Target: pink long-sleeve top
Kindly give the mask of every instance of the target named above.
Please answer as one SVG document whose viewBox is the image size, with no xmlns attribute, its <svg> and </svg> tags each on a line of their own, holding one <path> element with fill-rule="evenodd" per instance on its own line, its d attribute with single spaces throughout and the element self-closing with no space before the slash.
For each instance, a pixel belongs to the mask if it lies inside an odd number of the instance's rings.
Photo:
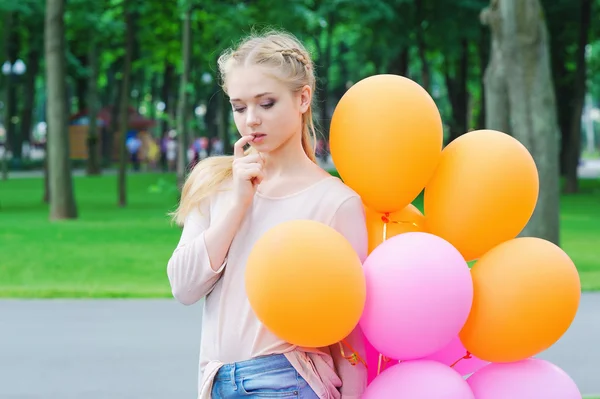
<svg viewBox="0 0 600 399">
<path fill-rule="evenodd" d="M 204 231 L 209 227 L 211 219 L 225 211 L 225 205 L 231 192 L 227 188 L 228 183 L 187 217 L 180 241 L 168 263 L 167 270 L 174 297 L 183 304 L 190 305 L 205 297 L 203 313 L 199 366 L 198 399 L 209 399 L 214 376 L 222 365 L 270 354 L 284 354 L 291 364 L 308 383 L 321 399 L 359 399 L 365 390 L 367 382 L 367 372 L 364 364 L 353 365 L 343 357 L 338 344 L 320 348 L 302 348 L 281 340 L 273 334 L 259 321 L 251 308 L 245 291 L 244 276 L 247 258 L 254 244 L 267 230 L 284 221 L 299 219 L 310 219 L 329 225 L 345 236 L 363 261 L 367 255 L 368 242 L 364 210 L 360 197 L 336 177 L 327 177 L 294 194 L 281 197 L 270 197 L 257 193 L 230 247 L 226 261 L 216 272 L 211 267 L 204 239 Z M 358 327 L 345 340 L 364 358 L 363 335 Z M 345 347 L 346 355 L 352 352 Z"/>
</svg>

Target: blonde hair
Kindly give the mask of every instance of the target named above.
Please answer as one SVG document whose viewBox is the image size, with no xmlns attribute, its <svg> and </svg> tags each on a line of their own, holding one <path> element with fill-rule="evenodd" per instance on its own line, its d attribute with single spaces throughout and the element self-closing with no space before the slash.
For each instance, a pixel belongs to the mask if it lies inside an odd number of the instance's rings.
<svg viewBox="0 0 600 399">
<path fill-rule="evenodd" d="M 309 53 L 299 40 L 290 33 L 278 31 L 269 31 L 262 34 L 253 33 L 244 39 L 235 49 L 231 48 L 224 51 L 218 59 L 219 72 L 222 78 L 222 87 L 227 94 L 227 76 L 233 67 L 240 66 L 258 65 L 272 69 L 278 79 L 289 87 L 291 91 L 297 92 L 307 85 L 315 92 L 315 81 L 314 68 Z M 232 177 L 233 156 L 218 156 L 207 158 L 197 164 L 187 178 L 182 189 L 180 203 L 176 211 L 170 214 L 178 225 L 183 225 L 186 217 L 193 209 L 198 207 L 201 201 L 213 194 L 224 181 Z M 316 140 L 316 130 L 313 122 L 312 109 L 310 105 L 308 109 L 302 116 L 302 145 L 306 154 L 312 161 L 316 162 L 315 150 Z M 246 153 L 254 152 L 252 146 Z"/>
</svg>

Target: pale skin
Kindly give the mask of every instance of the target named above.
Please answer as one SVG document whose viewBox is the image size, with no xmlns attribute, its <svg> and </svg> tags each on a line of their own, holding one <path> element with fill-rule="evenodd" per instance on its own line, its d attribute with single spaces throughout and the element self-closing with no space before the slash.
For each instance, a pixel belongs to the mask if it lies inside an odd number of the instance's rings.
<svg viewBox="0 0 600 399">
<path fill-rule="evenodd" d="M 228 212 L 224 212 L 222 218 L 211 221 L 211 226 L 205 231 L 205 241 L 212 268 L 216 271 L 223 264 L 232 241 L 248 209 L 257 190 L 267 196 L 285 196 L 301 190 L 330 175 L 312 161 L 305 152 L 302 146 L 302 115 L 309 110 L 312 97 L 312 89 L 307 85 L 294 92 L 263 68 L 256 66 L 234 68 L 227 77 L 227 87 L 234 114 L 234 120 L 241 137 L 234 146 L 233 178 L 233 192 Z M 248 144 L 257 150 L 258 154 L 245 155 L 243 147 Z"/>
</svg>

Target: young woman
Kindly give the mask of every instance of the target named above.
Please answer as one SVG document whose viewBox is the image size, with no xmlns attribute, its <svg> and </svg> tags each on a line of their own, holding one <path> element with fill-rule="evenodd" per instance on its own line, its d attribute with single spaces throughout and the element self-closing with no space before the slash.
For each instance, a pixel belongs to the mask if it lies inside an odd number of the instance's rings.
<svg viewBox="0 0 600 399">
<path fill-rule="evenodd" d="M 315 161 L 311 102 L 315 88 L 314 68 L 308 52 L 293 36 L 286 33 L 272 32 L 263 35 L 247 37 L 236 49 L 226 51 L 218 61 L 225 91 L 229 96 L 236 125 L 241 137 L 235 144 L 233 156 L 211 157 L 200 162 L 189 176 L 183 188 L 181 202 L 173 217 L 184 227 L 180 241 L 168 263 L 168 275 L 174 297 L 183 304 L 190 305 L 205 297 L 199 369 L 199 398 L 230 398 L 253 397 L 354 399 L 360 397 L 366 386 L 366 367 L 360 363 L 354 365 L 342 355 L 353 353 L 347 348 L 337 344 L 324 348 L 300 348 L 279 339 L 260 322 L 252 311 L 245 293 L 244 278 L 246 260 L 254 244 L 267 230 L 287 220 L 306 219 L 318 221 L 333 227 L 347 238 L 363 261 L 367 254 L 367 231 L 361 198 L 338 179 L 320 168 Z M 358 327 L 345 341 L 363 357 L 363 339 Z"/>
</svg>

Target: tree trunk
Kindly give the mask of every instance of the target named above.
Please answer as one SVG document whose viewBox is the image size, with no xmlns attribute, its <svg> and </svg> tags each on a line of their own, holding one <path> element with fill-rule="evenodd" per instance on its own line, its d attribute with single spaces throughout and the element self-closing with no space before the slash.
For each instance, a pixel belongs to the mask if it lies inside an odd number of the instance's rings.
<svg viewBox="0 0 600 399">
<path fill-rule="evenodd" d="M 86 170 L 88 175 L 101 175 L 101 169 L 100 164 L 99 137 L 97 119 L 99 108 L 98 81 L 98 43 L 95 38 L 94 31 L 92 31 L 92 37 L 89 44 L 88 63 L 89 72 L 87 94 L 88 116 L 89 120 L 87 144 L 88 148 L 88 157 Z"/>
<path fill-rule="evenodd" d="M 399 53 L 395 60 L 393 62 L 392 67 L 390 73 L 398 75 L 408 77 L 409 65 L 409 51 L 410 49 L 408 45 L 405 45 Z"/>
<path fill-rule="evenodd" d="M 43 171 L 44 177 L 43 175 L 44 188 L 42 202 L 46 204 L 50 204 L 50 185 L 49 181 L 48 162 L 48 153 L 46 150 L 46 156 L 44 157 L 43 166 Z M 46 137 L 48 140 L 48 135 L 49 133 L 47 130 Z"/>
<path fill-rule="evenodd" d="M 187 152 L 189 144 L 187 124 L 188 120 L 188 101 L 187 88 L 190 76 L 191 38 L 191 25 L 192 7 L 189 6 L 185 13 L 182 34 L 182 53 L 183 69 L 181 77 L 179 95 L 177 118 L 177 130 L 179 138 L 177 169 L 177 181 L 178 187 L 183 187 L 187 171 Z"/>
<path fill-rule="evenodd" d="M 513 136 L 527 148 L 535 160 L 539 175 L 540 193 L 535 211 L 528 224 L 521 234 L 527 236 L 533 236 L 548 240 L 556 244 L 559 244 L 559 148 L 560 130 L 558 124 L 555 93 L 552 78 L 547 28 L 542 7 L 539 0 L 492 0 L 491 12 L 497 23 L 491 24 L 493 39 L 500 49 L 500 57 L 494 60 L 505 68 L 506 85 L 508 89 L 510 126 Z M 486 112 L 498 112 L 492 110 L 488 107 Z"/>
<path fill-rule="evenodd" d="M 416 38 L 419 58 L 421 63 L 421 85 L 427 92 L 431 93 L 431 73 L 426 54 L 426 46 L 425 33 L 422 22 L 426 20 L 426 11 L 424 8 L 424 0 L 416 0 L 416 15 L 417 19 Z"/>
<path fill-rule="evenodd" d="M 125 59 L 123 67 L 119 113 L 119 117 L 120 151 L 120 157 L 118 179 L 118 205 L 124 208 L 127 204 L 126 179 L 126 167 L 128 163 L 128 156 L 126 144 L 128 128 L 129 112 L 130 84 L 134 37 L 133 16 L 130 7 L 129 0 L 125 0 L 123 4 L 125 11 L 126 37 L 125 50 Z"/>
<path fill-rule="evenodd" d="M 480 30 L 480 36 L 477 47 L 478 51 L 477 50 L 479 65 L 480 77 L 479 81 L 480 89 L 480 98 L 479 111 L 475 123 L 475 129 L 484 129 L 486 122 L 486 104 L 485 89 L 484 76 L 487 64 L 488 64 L 490 55 L 489 34 L 488 30 L 482 26 Z"/>
<path fill-rule="evenodd" d="M 553 69 L 555 84 L 555 91 L 557 98 L 558 121 L 561 132 L 560 167 L 561 175 L 566 175 L 567 166 L 568 148 L 572 111 L 575 85 L 575 72 L 567 69 L 567 65 L 574 63 L 573 57 L 569 53 L 569 48 L 573 42 L 560 38 L 560 35 L 554 35 L 559 37 L 554 39 L 554 43 L 552 43 Z"/>
<path fill-rule="evenodd" d="M 6 131 L 6 136 L 3 144 L 4 148 L 3 155 L 1 160 L 2 164 L 2 180 L 8 180 L 8 152 L 10 148 L 9 139 L 10 141 L 10 127 L 12 126 L 11 117 L 11 105 L 12 101 L 11 94 L 15 91 L 12 89 L 13 84 L 11 76 L 6 76 L 5 85 L 6 94 L 5 103 L 5 109 L 3 119 Z M 11 39 L 13 38 L 11 33 L 14 29 L 13 26 L 14 12 L 7 12 L 4 17 L 4 24 L 3 28 L 4 38 L 4 51 L 3 58 L 12 62 L 11 58 L 12 56 Z"/>
<path fill-rule="evenodd" d="M 560 1 L 548 2 L 545 12 L 550 38 L 551 57 L 554 86 L 557 102 L 558 121 L 561 132 L 560 167 L 561 175 L 565 176 L 569 147 L 572 111 L 574 105 L 576 81 L 576 68 L 572 68 L 571 65 L 576 65 L 576 55 L 577 51 L 573 51 L 573 47 L 577 42 L 579 17 L 580 1 Z"/>
<path fill-rule="evenodd" d="M 75 93 L 77 100 L 77 112 L 84 112 L 88 107 L 87 103 L 87 99 L 88 93 L 87 94 L 89 80 L 86 75 L 78 71 L 74 82 L 75 86 Z M 78 60 L 84 70 L 85 69 L 89 68 L 89 60 L 87 54 L 83 54 L 78 57 Z"/>
<path fill-rule="evenodd" d="M 581 146 L 582 114 L 585 100 L 587 72 L 585 56 L 586 48 L 588 44 L 588 40 L 591 16 L 592 0 L 581 0 L 580 5 L 580 16 L 578 45 L 576 57 L 576 67 L 574 87 L 573 106 L 571 111 L 569 135 L 565 147 L 565 172 L 566 182 L 565 191 L 568 193 L 575 193 L 579 191 L 578 178 L 578 169 L 581 152 Z"/>
<path fill-rule="evenodd" d="M 151 99 L 150 106 L 148 110 L 148 116 L 151 120 L 156 118 L 156 100 L 158 96 L 159 88 L 159 82 L 157 74 L 152 74 L 150 81 L 150 93 Z M 161 138 L 163 133 L 158 126 L 155 130 L 155 137 Z"/>
<path fill-rule="evenodd" d="M 119 157 L 120 153 L 119 129 L 119 123 L 120 107 L 119 105 L 122 101 L 122 86 L 123 82 L 122 78 L 115 80 L 114 100 L 113 100 L 110 111 L 111 115 L 111 121 L 106 134 L 106 140 L 108 148 L 106 150 L 108 156 L 106 166 L 112 166 L 114 161 L 116 160 L 115 156 Z"/>
<path fill-rule="evenodd" d="M 505 58 L 498 34 L 492 34 L 491 39 L 491 49 L 489 62 L 483 75 L 485 104 L 485 127 L 491 129 L 504 132 L 508 134 L 512 134 L 509 123 L 509 109 L 507 81 L 505 67 Z M 500 14 L 497 9 L 497 2 L 492 0 L 490 6 L 482 11 L 480 19 L 483 24 L 489 26 L 492 32 L 497 31 L 501 28 Z"/>
<path fill-rule="evenodd" d="M 350 71 L 348 66 L 346 62 L 341 61 L 339 64 L 339 82 L 336 87 L 332 88 L 331 93 L 335 104 L 337 104 L 346 92 L 347 90 L 347 84 L 351 79 L 350 75 Z M 348 45 L 343 41 L 339 43 L 338 50 L 338 56 L 340 60 L 343 60 L 346 55 L 350 52 Z M 390 64 L 389 69 L 384 72 L 391 73 L 392 68 L 397 68 L 396 71 L 401 70 L 401 61 L 399 56 Z M 401 74 L 400 72 L 395 74 Z"/>
<path fill-rule="evenodd" d="M 468 131 L 468 116 L 469 112 L 468 107 L 469 100 L 467 86 L 469 60 L 468 59 L 469 52 L 467 39 L 461 39 L 461 47 L 460 58 L 458 62 L 454 62 L 447 56 L 444 57 L 444 74 L 450 102 L 451 106 L 452 114 L 450 125 L 450 132 L 449 143 Z M 452 76 L 451 69 L 454 69 L 454 76 Z M 450 68 L 450 64 L 454 64 L 454 68 Z"/>
<path fill-rule="evenodd" d="M 170 92 L 171 84 L 173 80 L 174 70 L 174 65 L 165 60 L 165 66 L 161 91 L 161 99 L 165 106 L 163 112 L 163 116 L 169 115 L 172 107 L 170 99 L 171 97 Z M 172 125 L 171 120 L 166 116 L 161 123 L 161 135 L 169 131 Z"/>
<path fill-rule="evenodd" d="M 11 149 L 13 162 L 20 163 L 22 155 L 22 148 L 23 138 L 18 128 L 18 112 L 19 106 L 18 104 L 20 97 L 17 92 L 22 76 L 13 74 L 8 76 L 6 89 L 7 91 L 7 102 L 6 106 L 8 113 L 8 118 L 6 121 L 6 130 L 10 151 Z M 11 29 L 7 31 L 7 41 L 7 59 L 13 66 L 21 54 L 21 43 L 19 31 L 21 20 L 18 13 L 12 13 Z"/>
<path fill-rule="evenodd" d="M 69 157 L 69 147 L 66 104 L 65 35 L 64 24 L 65 0 L 46 0 L 45 33 L 44 31 L 45 45 L 46 77 L 48 96 L 47 95 L 48 137 L 48 165 L 50 197 L 50 219 L 53 220 L 77 218 L 77 211 L 73 192 L 73 188 Z"/>
<path fill-rule="evenodd" d="M 336 15 L 335 11 L 329 11 L 327 14 L 327 36 L 324 52 L 324 59 L 319 61 L 322 65 L 322 73 L 320 77 L 321 82 L 320 97 L 319 101 L 320 105 L 320 130 L 326 143 L 329 141 L 329 134 L 330 118 L 329 105 L 330 83 L 330 71 L 332 63 L 333 37 L 336 22 Z"/>
<path fill-rule="evenodd" d="M 209 95 L 206 96 L 206 112 L 204 116 L 204 121 L 209 139 L 218 138 L 220 137 L 219 124 L 219 110 L 221 106 L 220 96 L 222 95 L 220 89 L 211 87 L 207 89 Z"/>
<path fill-rule="evenodd" d="M 233 150 L 229 133 L 229 120 L 231 109 L 225 94 L 221 91 L 218 95 L 218 106 L 216 114 L 218 131 L 218 136 L 221 140 L 223 144 L 223 150 L 225 154 L 232 154 Z"/>
<path fill-rule="evenodd" d="M 25 140 L 30 141 L 33 122 L 33 114 L 34 110 L 36 89 L 35 84 L 39 70 L 42 52 L 43 41 L 42 32 L 32 31 L 33 38 L 30 44 L 27 65 L 27 72 L 25 80 L 25 91 L 21 125 L 21 137 Z"/>
</svg>

